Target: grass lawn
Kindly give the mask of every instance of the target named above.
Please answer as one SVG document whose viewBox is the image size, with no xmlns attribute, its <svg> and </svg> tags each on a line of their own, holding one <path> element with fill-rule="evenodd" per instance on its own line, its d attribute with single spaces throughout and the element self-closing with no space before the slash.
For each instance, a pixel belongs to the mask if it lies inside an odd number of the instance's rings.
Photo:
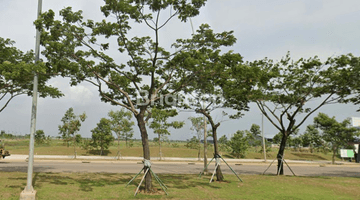
<svg viewBox="0 0 360 200">
<path fill-rule="evenodd" d="M 168 188 L 168 196 L 162 191 L 157 183 L 153 180 L 156 192 L 152 194 L 145 194 L 141 191 L 136 197 L 133 196 L 137 186 L 140 181 L 140 176 L 125 189 L 126 183 L 132 178 L 133 174 L 112 174 L 98 173 L 94 174 L 84 173 L 35 173 L 33 181 L 34 188 L 37 192 L 37 199 L 135 199 L 242 199 L 360 199 L 360 194 L 359 190 L 360 178 L 326 177 L 304 177 L 282 176 L 268 176 L 252 175 L 242 176 L 243 183 L 238 181 L 234 175 L 225 175 L 226 182 L 215 182 L 208 184 L 210 176 L 204 176 L 199 180 L 196 175 L 182 175 L 160 174 L 159 176 Z M 0 172 L 0 199 L 19 199 L 20 192 L 24 189 L 26 182 L 26 173 L 14 172 Z"/>
<path fill-rule="evenodd" d="M 35 155 L 74 155 L 73 145 L 68 147 L 60 140 L 52 140 L 47 144 L 35 145 Z M 195 149 L 190 149 L 185 147 L 186 142 L 179 142 L 177 143 L 163 143 L 162 148 L 163 157 L 177 157 L 186 158 L 197 157 L 199 151 Z M 331 152 L 326 154 L 318 152 L 318 153 L 295 152 L 288 149 L 285 152 L 285 159 L 298 160 L 331 160 Z M 12 154 L 22 154 L 27 155 L 29 152 L 29 140 L 22 139 L 20 140 L 4 140 L 6 148 Z M 131 148 L 125 146 L 125 142 L 121 140 L 120 145 L 121 156 L 130 156 L 143 157 L 143 152 L 140 141 L 134 141 Z M 252 148 L 254 147 L 248 149 L 245 158 L 250 159 L 263 159 L 263 154 L 259 152 L 260 148 Z M 157 144 L 153 142 L 150 142 L 150 149 L 151 157 L 159 157 L 159 148 Z M 106 152 L 106 156 L 117 156 L 117 142 L 115 141 Z M 93 151 L 87 152 L 79 147 L 76 147 L 77 155 L 99 155 L 99 151 Z M 277 148 L 272 148 L 271 152 L 268 153 L 267 157 L 270 161 L 275 158 L 278 150 Z M 213 157 L 213 149 L 211 144 L 208 149 L 207 155 L 208 159 Z M 220 152 L 224 158 L 235 158 L 228 152 Z M 201 156 L 203 159 L 203 149 L 201 149 Z M 338 157 L 337 160 L 341 160 Z"/>
</svg>

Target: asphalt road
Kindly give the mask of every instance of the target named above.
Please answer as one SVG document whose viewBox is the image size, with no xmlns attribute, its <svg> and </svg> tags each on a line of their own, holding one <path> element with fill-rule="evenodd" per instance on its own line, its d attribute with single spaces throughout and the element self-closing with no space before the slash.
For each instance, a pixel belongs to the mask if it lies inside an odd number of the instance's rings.
<svg viewBox="0 0 360 200">
<path fill-rule="evenodd" d="M 141 170 L 143 166 L 141 162 L 131 161 L 92 161 L 88 162 L 76 161 L 57 161 L 35 160 L 34 165 L 34 172 L 49 172 L 58 173 L 62 172 L 69 173 L 137 173 Z M 297 176 L 331 176 L 354 177 L 360 177 L 360 164 L 346 165 L 326 165 L 321 167 L 319 164 L 290 164 L 291 168 Z M 151 167 L 155 173 L 184 174 L 199 174 L 203 169 L 203 163 L 197 162 L 153 162 Z M 230 165 L 238 175 L 251 174 L 261 174 L 266 170 L 269 165 L 264 163 L 259 164 L 253 163 L 230 163 Z M 27 172 L 28 162 L 12 162 L 1 160 L 0 163 L 0 171 L 5 172 L 15 172 L 13 171 Z M 225 163 L 221 163 L 221 168 L 224 174 L 230 174 L 232 173 Z M 274 164 L 267 170 L 266 174 L 276 174 L 276 164 Z M 285 168 L 284 171 L 286 175 L 292 175 L 291 171 L 284 164 Z M 213 172 L 215 163 L 214 162 L 209 165 L 209 172 Z"/>
</svg>

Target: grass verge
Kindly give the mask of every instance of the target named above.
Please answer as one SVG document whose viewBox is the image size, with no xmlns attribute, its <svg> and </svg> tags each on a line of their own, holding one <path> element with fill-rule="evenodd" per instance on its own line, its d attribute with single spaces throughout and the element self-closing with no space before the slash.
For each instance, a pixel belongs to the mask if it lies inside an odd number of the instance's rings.
<svg viewBox="0 0 360 200">
<path fill-rule="evenodd" d="M 94 174 L 86 173 L 35 173 L 33 180 L 34 189 L 37 190 L 37 199 L 145 199 L 360 199 L 359 187 L 360 183 L 360 178 L 328 177 L 304 177 L 282 176 L 268 176 L 252 175 L 242 176 L 243 183 L 238 181 L 234 175 L 225 175 L 226 182 L 215 182 L 208 184 L 210 176 L 204 176 L 199 180 L 196 175 L 184 175 L 162 174 L 158 175 L 161 179 L 168 187 L 168 197 L 161 190 L 157 183 L 153 180 L 156 192 L 152 194 L 139 193 L 135 198 L 134 195 L 137 185 L 140 181 L 140 176 L 125 189 L 126 183 L 132 178 L 133 174 L 116 174 L 98 173 Z M 6 173 L 0 171 L 0 199 L 19 199 L 20 192 L 24 189 L 26 182 L 26 173 L 14 172 Z"/>
<path fill-rule="evenodd" d="M 61 140 L 52 140 L 47 144 L 35 145 L 35 155 L 74 155 L 74 150 L 72 146 L 67 147 Z M 181 143 L 177 143 L 176 147 L 174 147 L 173 143 L 164 143 L 162 149 L 163 156 L 166 157 L 195 158 L 198 154 L 198 150 L 194 149 L 185 148 L 185 142 Z M 319 152 L 315 153 L 301 152 L 296 152 L 286 148 L 285 153 L 285 159 L 296 160 L 331 160 L 331 153 L 324 154 Z M 10 151 L 10 154 L 22 154 L 27 155 L 29 152 L 29 147 L 28 140 L 5 140 L 6 149 Z M 133 142 L 133 148 L 125 147 L 125 141 L 120 141 L 120 152 L 123 157 L 130 156 L 143 157 L 143 152 L 141 142 L 137 141 Z M 245 158 L 248 159 L 263 159 L 263 153 L 258 151 L 261 148 L 252 148 L 254 147 L 248 149 Z M 114 142 L 106 152 L 105 150 L 106 156 L 117 156 L 117 142 Z M 154 142 L 150 142 L 150 149 L 151 157 L 159 157 L 159 148 Z M 99 155 L 99 151 L 92 151 L 88 152 L 78 146 L 76 149 L 78 155 Z M 267 158 L 272 161 L 276 156 L 278 149 L 276 148 L 272 148 L 271 152 L 268 153 Z M 207 158 L 213 158 L 213 150 L 210 144 L 207 153 Z M 224 158 L 235 158 L 228 152 L 220 152 Z M 203 150 L 201 150 L 201 158 L 203 158 Z M 337 162 L 342 159 L 336 158 Z"/>
</svg>

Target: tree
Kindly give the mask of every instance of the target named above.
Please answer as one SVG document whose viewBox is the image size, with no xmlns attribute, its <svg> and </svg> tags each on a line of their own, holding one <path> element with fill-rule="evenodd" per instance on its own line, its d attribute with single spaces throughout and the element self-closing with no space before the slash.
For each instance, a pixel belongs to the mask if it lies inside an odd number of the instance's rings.
<svg viewBox="0 0 360 200">
<path fill-rule="evenodd" d="M 203 133 L 204 127 L 204 118 L 202 117 L 189 117 L 190 121 L 191 121 L 192 125 L 190 129 L 194 131 L 195 131 L 196 137 L 197 137 L 198 145 L 196 145 L 198 152 L 198 160 L 202 159 L 201 158 L 201 141 Z M 204 142 L 206 139 L 207 138 L 204 138 Z M 193 138 L 191 141 L 194 142 Z"/>
<path fill-rule="evenodd" d="M 91 140 L 87 139 L 88 138 L 83 138 L 81 142 L 81 148 L 85 150 L 86 152 L 86 154 L 88 154 L 90 149 L 92 148 L 92 145 Z"/>
<path fill-rule="evenodd" d="M 196 149 L 199 150 L 200 148 L 200 143 L 197 137 L 195 136 L 193 136 L 186 144 L 185 146 L 188 148 L 192 149 Z"/>
<path fill-rule="evenodd" d="M 257 149 L 256 147 L 261 145 L 262 142 L 260 126 L 256 124 L 252 124 L 252 125 L 247 135 L 249 144 L 250 146 L 254 146 L 255 148 L 256 149 Z M 254 150 L 256 151 L 258 150 Z"/>
<path fill-rule="evenodd" d="M 282 133 L 280 132 L 278 133 L 275 135 L 274 135 L 273 139 L 273 143 L 276 144 L 280 144 L 281 143 Z"/>
<path fill-rule="evenodd" d="M 24 53 L 12 45 L 16 43 L 8 39 L 4 39 L 0 37 L 0 112 L 2 112 L 8 105 L 12 99 L 20 95 L 26 95 L 31 96 L 33 89 L 33 82 L 34 72 L 39 74 L 38 84 L 38 88 L 39 96 L 43 98 L 49 96 L 53 98 L 58 98 L 64 95 L 57 89 L 51 86 L 46 85 L 46 82 L 52 77 L 47 74 L 51 74 L 50 69 L 46 67 L 43 63 L 39 62 L 34 65 L 34 55 L 32 51 Z"/>
<path fill-rule="evenodd" d="M 294 137 L 291 142 L 291 146 L 293 146 L 295 151 L 299 151 L 298 150 L 300 147 L 302 143 L 302 138 L 300 137 Z"/>
<path fill-rule="evenodd" d="M 187 59 L 195 56 L 179 45 L 176 50 L 167 49 L 160 38 L 163 28 L 177 17 L 182 22 L 199 14 L 199 9 L 204 5 L 206 0 L 191 1 L 187 0 L 157 1 L 139 1 L 129 0 L 125 1 L 111 0 L 106 0 L 104 5 L 100 9 L 106 19 L 96 23 L 92 20 L 83 20 L 82 11 L 73 12 L 69 7 L 59 11 L 63 21 L 55 20 L 55 13 L 51 10 L 42 14 L 40 19 L 35 22 L 36 26 L 41 32 L 41 44 L 46 49 L 42 52 L 48 60 L 47 64 L 60 71 L 61 76 L 72 75 L 71 84 L 75 85 L 83 81 L 87 81 L 98 88 L 101 100 L 116 105 L 121 106 L 132 112 L 136 119 L 141 133 L 144 159 L 150 160 L 150 153 L 146 123 L 145 113 L 151 110 L 156 105 L 164 105 L 161 101 L 177 93 L 194 79 L 194 74 L 199 73 L 198 66 L 190 64 Z M 145 190 L 148 192 L 152 190 L 152 180 L 150 172 L 145 179 Z M 133 36 L 132 26 L 140 27 L 145 36 Z M 119 55 L 113 56 L 110 50 L 118 50 L 122 58 L 118 59 Z M 167 32 L 162 34 L 167 38 L 171 33 Z"/>
<path fill-rule="evenodd" d="M 322 63 L 317 57 L 306 59 L 302 58 L 292 62 L 288 53 L 283 59 L 276 63 L 268 59 L 248 63 L 248 65 L 260 71 L 259 75 L 253 80 L 257 84 L 249 98 L 256 103 L 259 109 L 270 122 L 275 127 L 281 132 L 281 140 L 279 150 L 277 155 L 278 161 L 278 169 L 281 175 L 283 174 L 283 163 L 281 159 L 284 155 L 285 146 L 290 135 L 304 123 L 308 117 L 323 106 L 330 103 L 343 102 L 350 93 L 354 82 L 349 76 L 351 69 L 352 62 L 344 62 L 344 60 L 351 59 L 351 55 L 342 56 L 331 58 Z"/>
<path fill-rule="evenodd" d="M 222 135 L 224 136 L 220 137 L 218 143 L 219 141 L 219 147 L 220 151 L 228 151 L 229 149 L 228 144 L 228 140 L 226 136 L 227 135 Z"/>
<path fill-rule="evenodd" d="M 161 109 L 153 108 L 151 111 L 151 118 L 152 120 L 149 127 L 154 130 L 154 133 L 158 135 L 159 153 L 160 161 L 162 157 L 161 145 L 163 138 L 170 134 L 169 130 L 167 129 L 171 128 L 178 129 L 183 127 L 184 123 L 183 121 L 177 121 L 167 122 L 169 117 L 173 117 L 177 115 L 178 114 L 176 110 L 174 109 Z"/>
<path fill-rule="evenodd" d="M 195 82 L 184 90 L 184 95 L 188 97 L 188 103 L 184 105 L 180 105 L 187 109 L 191 109 L 204 116 L 211 126 L 214 145 L 214 157 L 219 155 L 217 136 L 217 130 L 221 123 L 221 122 L 214 120 L 213 111 L 220 108 L 224 108 L 223 93 L 221 86 L 227 81 L 229 71 L 228 69 L 235 65 L 239 64 L 242 60 L 240 54 L 235 53 L 231 50 L 225 53 L 222 53 L 222 48 L 231 46 L 236 43 L 236 39 L 233 35 L 233 31 L 225 31 L 221 33 L 214 33 L 207 24 L 202 24 L 196 34 L 194 34 L 192 39 L 181 40 L 181 43 L 188 48 L 190 52 L 194 55 L 192 59 L 188 59 L 189 64 L 198 65 L 202 72 L 198 74 Z M 223 181 L 224 179 L 220 165 L 216 170 L 217 181 Z M 228 114 L 224 111 L 223 113 L 225 117 Z M 195 50 L 191 50 L 194 46 L 196 46 Z"/>
<path fill-rule="evenodd" d="M 332 164 L 336 163 L 335 162 L 335 158 L 336 154 L 341 146 L 346 146 L 351 142 L 355 141 L 355 136 L 359 136 L 360 132 L 354 127 L 349 126 L 351 125 L 350 119 L 346 119 L 342 122 L 337 122 L 335 118 L 335 117 L 330 118 L 329 116 L 323 113 L 319 113 L 317 117 L 314 118 L 314 122 L 316 127 L 320 129 L 322 131 L 321 136 L 322 139 L 327 142 L 331 143 L 333 153 L 332 158 Z"/>
<path fill-rule="evenodd" d="M 128 147 L 128 140 L 132 138 L 133 136 L 133 130 L 132 126 L 134 126 L 135 122 L 131 121 L 132 117 L 132 113 L 129 111 L 124 110 L 126 109 L 122 109 L 118 111 L 112 111 L 112 110 L 107 114 L 110 118 L 111 126 L 112 131 L 116 134 L 118 141 L 118 151 L 117 155 L 120 156 L 120 139 L 124 139 L 126 143 L 126 147 Z"/>
<path fill-rule="evenodd" d="M 67 144 L 68 148 L 69 146 L 69 142 L 72 138 L 73 142 L 74 150 L 74 157 L 76 160 L 76 144 L 77 144 L 76 140 L 77 134 L 76 134 L 80 129 L 82 121 L 83 123 L 87 117 L 85 111 L 84 113 L 79 115 L 75 115 L 75 114 L 72 107 L 70 107 L 65 113 L 61 121 L 63 124 L 58 126 L 59 132 L 60 133 L 63 139 Z"/>
<path fill-rule="evenodd" d="M 318 129 L 313 125 L 308 125 L 304 134 L 300 136 L 302 140 L 302 144 L 305 148 L 307 145 L 310 149 L 310 152 L 313 153 L 313 150 L 314 146 L 318 146 L 322 144 L 321 138 L 320 137 L 320 133 Z"/>
<path fill-rule="evenodd" d="M 35 141 L 37 144 L 41 144 L 44 143 L 46 141 L 46 137 L 44 131 L 42 130 L 37 130 L 35 133 L 34 139 L 35 137 Z"/>
<path fill-rule="evenodd" d="M 100 155 L 103 155 L 104 150 L 109 148 L 109 147 L 111 143 L 114 139 L 111 132 L 111 122 L 110 120 L 102 117 L 99 123 L 97 123 L 97 127 L 91 130 L 92 134 L 92 145 L 95 149 L 96 148 L 100 147 Z"/>
<path fill-rule="evenodd" d="M 246 151 L 249 145 L 248 144 L 247 138 L 245 132 L 246 131 L 237 131 L 233 136 L 228 143 L 229 147 L 231 150 L 231 154 L 235 156 L 237 158 L 244 158 L 246 154 Z"/>
</svg>

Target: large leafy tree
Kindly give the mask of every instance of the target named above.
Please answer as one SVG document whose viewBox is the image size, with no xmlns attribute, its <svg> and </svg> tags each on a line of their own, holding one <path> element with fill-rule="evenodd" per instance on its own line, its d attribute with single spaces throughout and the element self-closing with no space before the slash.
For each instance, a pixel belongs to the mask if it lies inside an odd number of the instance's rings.
<svg viewBox="0 0 360 200">
<path fill-rule="evenodd" d="M 114 139 L 114 138 L 111 131 L 111 122 L 110 120 L 105 118 L 101 118 L 100 122 L 96 124 L 98 126 L 91 130 L 92 134 L 92 141 L 91 145 L 95 148 L 101 147 L 100 148 L 100 155 L 103 155 L 105 149 L 108 149 L 111 143 Z"/>
<path fill-rule="evenodd" d="M 149 127 L 154 130 L 154 133 L 158 135 L 159 153 L 160 161 L 162 158 L 161 144 L 163 140 L 167 135 L 171 135 L 168 129 L 171 128 L 178 129 L 183 127 L 184 123 L 183 121 L 173 121 L 169 122 L 168 120 L 170 117 L 174 117 L 178 114 L 176 110 L 174 109 L 161 109 L 153 108 L 151 111 L 151 120 L 150 125 Z"/>
<path fill-rule="evenodd" d="M 189 48 L 189 52 L 194 55 L 191 64 L 195 63 L 197 65 L 202 69 L 202 73 L 198 74 L 196 81 L 184 91 L 185 95 L 188 99 L 187 104 L 183 106 L 188 109 L 191 109 L 205 117 L 211 126 L 213 140 L 214 142 L 214 155 L 218 157 L 219 153 L 217 138 L 217 130 L 221 122 L 214 119 L 214 110 L 225 107 L 223 99 L 223 89 L 222 87 L 228 80 L 230 69 L 242 62 L 242 58 L 240 54 L 234 53 L 230 51 L 222 53 L 221 49 L 225 47 L 232 46 L 236 41 L 232 31 L 219 33 L 215 33 L 211 30 L 209 25 L 205 24 L 199 27 L 201 28 L 194 35 L 192 39 L 185 40 L 181 40 L 182 45 Z M 223 181 L 224 179 L 220 167 L 218 167 L 216 173 L 217 181 Z M 196 46 L 196 51 L 190 49 L 190 48 Z"/>
<path fill-rule="evenodd" d="M 132 113 L 122 108 L 123 109 L 116 111 L 112 111 L 112 110 L 107 114 L 110 118 L 111 126 L 112 131 L 116 134 L 118 141 L 118 151 L 117 155 L 120 156 L 120 139 L 121 139 L 125 140 L 126 146 L 127 148 L 128 146 L 128 140 L 132 138 L 133 136 L 133 127 L 135 123 L 131 121 L 132 117 Z"/>
<path fill-rule="evenodd" d="M 77 134 L 76 134 L 80 129 L 82 121 L 83 123 L 87 117 L 85 112 L 79 115 L 75 115 L 74 111 L 72 107 L 70 107 L 65 113 L 62 119 L 61 118 L 62 125 L 58 125 L 59 133 L 67 144 L 69 147 L 69 143 L 72 139 L 73 140 L 74 152 L 75 159 L 76 157 L 76 143 L 77 145 L 76 138 Z"/>
<path fill-rule="evenodd" d="M 349 143 L 354 142 L 355 140 L 355 136 L 359 136 L 360 133 L 357 128 L 353 127 L 351 127 L 351 123 L 350 119 L 345 119 L 344 121 L 340 122 L 336 121 L 335 117 L 330 117 L 327 115 L 323 113 L 319 113 L 317 117 L 314 118 L 314 122 L 315 126 L 321 130 L 321 138 L 325 141 L 330 143 L 333 152 L 332 159 L 332 164 L 336 163 L 335 162 L 335 157 L 340 147 L 345 147 L 349 145 Z"/>
<path fill-rule="evenodd" d="M 50 96 L 54 98 L 58 98 L 64 95 L 59 91 L 59 90 L 51 86 L 46 85 L 47 80 L 51 78 L 50 74 L 52 75 L 50 71 L 43 63 L 39 62 L 35 64 L 34 61 L 34 55 L 32 51 L 27 52 L 25 53 L 14 47 L 15 42 L 9 39 L 5 39 L 0 37 L 0 112 L 4 110 L 7 107 L 11 100 L 17 96 L 25 94 L 31 96 L 33 88 L 33 82 L 34 72 L 39 73 L 38 90 L 41 97 L 45 97 Z"/>
<path fill-rule="evenodd" d="M 309 116 L 326 104 L 341 102 L 351 93 L 351 89 L 354 81 L 350 78 L 351 70 L 353 63 L 346 61 L 352 59 L 352 55 L 346 55 L 330 58 L 326 62 L 321 62 L 317 57 L 306 59 L 302 58 L 296 61 L 292 61 L 288 53 L 284 58 L 277 62 L 267 59 L 256 61 L 248 64 L 251 66 L 260 69 L 259 77 L 256 80 L 257 86 L 249 98 L 255 102 L 260 110 L 264 115 L 281 133 L 281 140 L 279 150 L 277 155 L 278 161 L 278 169 L 280 168 L 280 174 L 283 174 L 283 162 L 281 162 L 288 138 L 304 123 Z"/>
<path fill-rule="evenodd" d="M 185 23 L 188 18 L 199 14 L 199 9 L 204 5 L 206 0 L 199 0 L 193 1 L 187 0 L 155 1 L 146 0 L 142 1 L 134 0 L 104 0 L 105 4 L 100 9 L 106 18 L 101 21 L 83 20 L 82 11 L 73 12 L 71 8 L 66 8 L 60 11 L 61 20 L 55 20 L 55 13 L 51 10 L 42 14 L 41 19 L 37 20 L 35 24 L 41 31 L 41 45 L 45 47 L 43 53 L 48 61 L 48 65 L 60 71 L 61 76 L 72 74 L 71 84 L 75 85 L 83 81 L 87 81 L 97 87 L 102 100 L 125 108 L 132 112 L 136 119 L 141 133 L 144 159 L 150 160 L 150 153 L 145 114 L 152 107 L 161 103 L 160 99 L 176 93 L 189 83 L 195 74 L 199 72 L 196 65 L 190 65 L 186 60 L 194 55 L 186 52 L 186 48 L 178 45 L 176 50 L 167 49 L 162 40 L 162 36 L 171 35 L 171 32 L 161 32 L 165 26 L 176 18 Z M 152 191 L 152 179 L 150 173 L 145 177 L 145 191 Z M 133 27 L 140 27 L 141 31 L 145 36 L 134 36 Z M 114 54 L 114 48 L 121 56 Z M 187 66 L 186 70 L 181 66 Z"/>
</svg>

